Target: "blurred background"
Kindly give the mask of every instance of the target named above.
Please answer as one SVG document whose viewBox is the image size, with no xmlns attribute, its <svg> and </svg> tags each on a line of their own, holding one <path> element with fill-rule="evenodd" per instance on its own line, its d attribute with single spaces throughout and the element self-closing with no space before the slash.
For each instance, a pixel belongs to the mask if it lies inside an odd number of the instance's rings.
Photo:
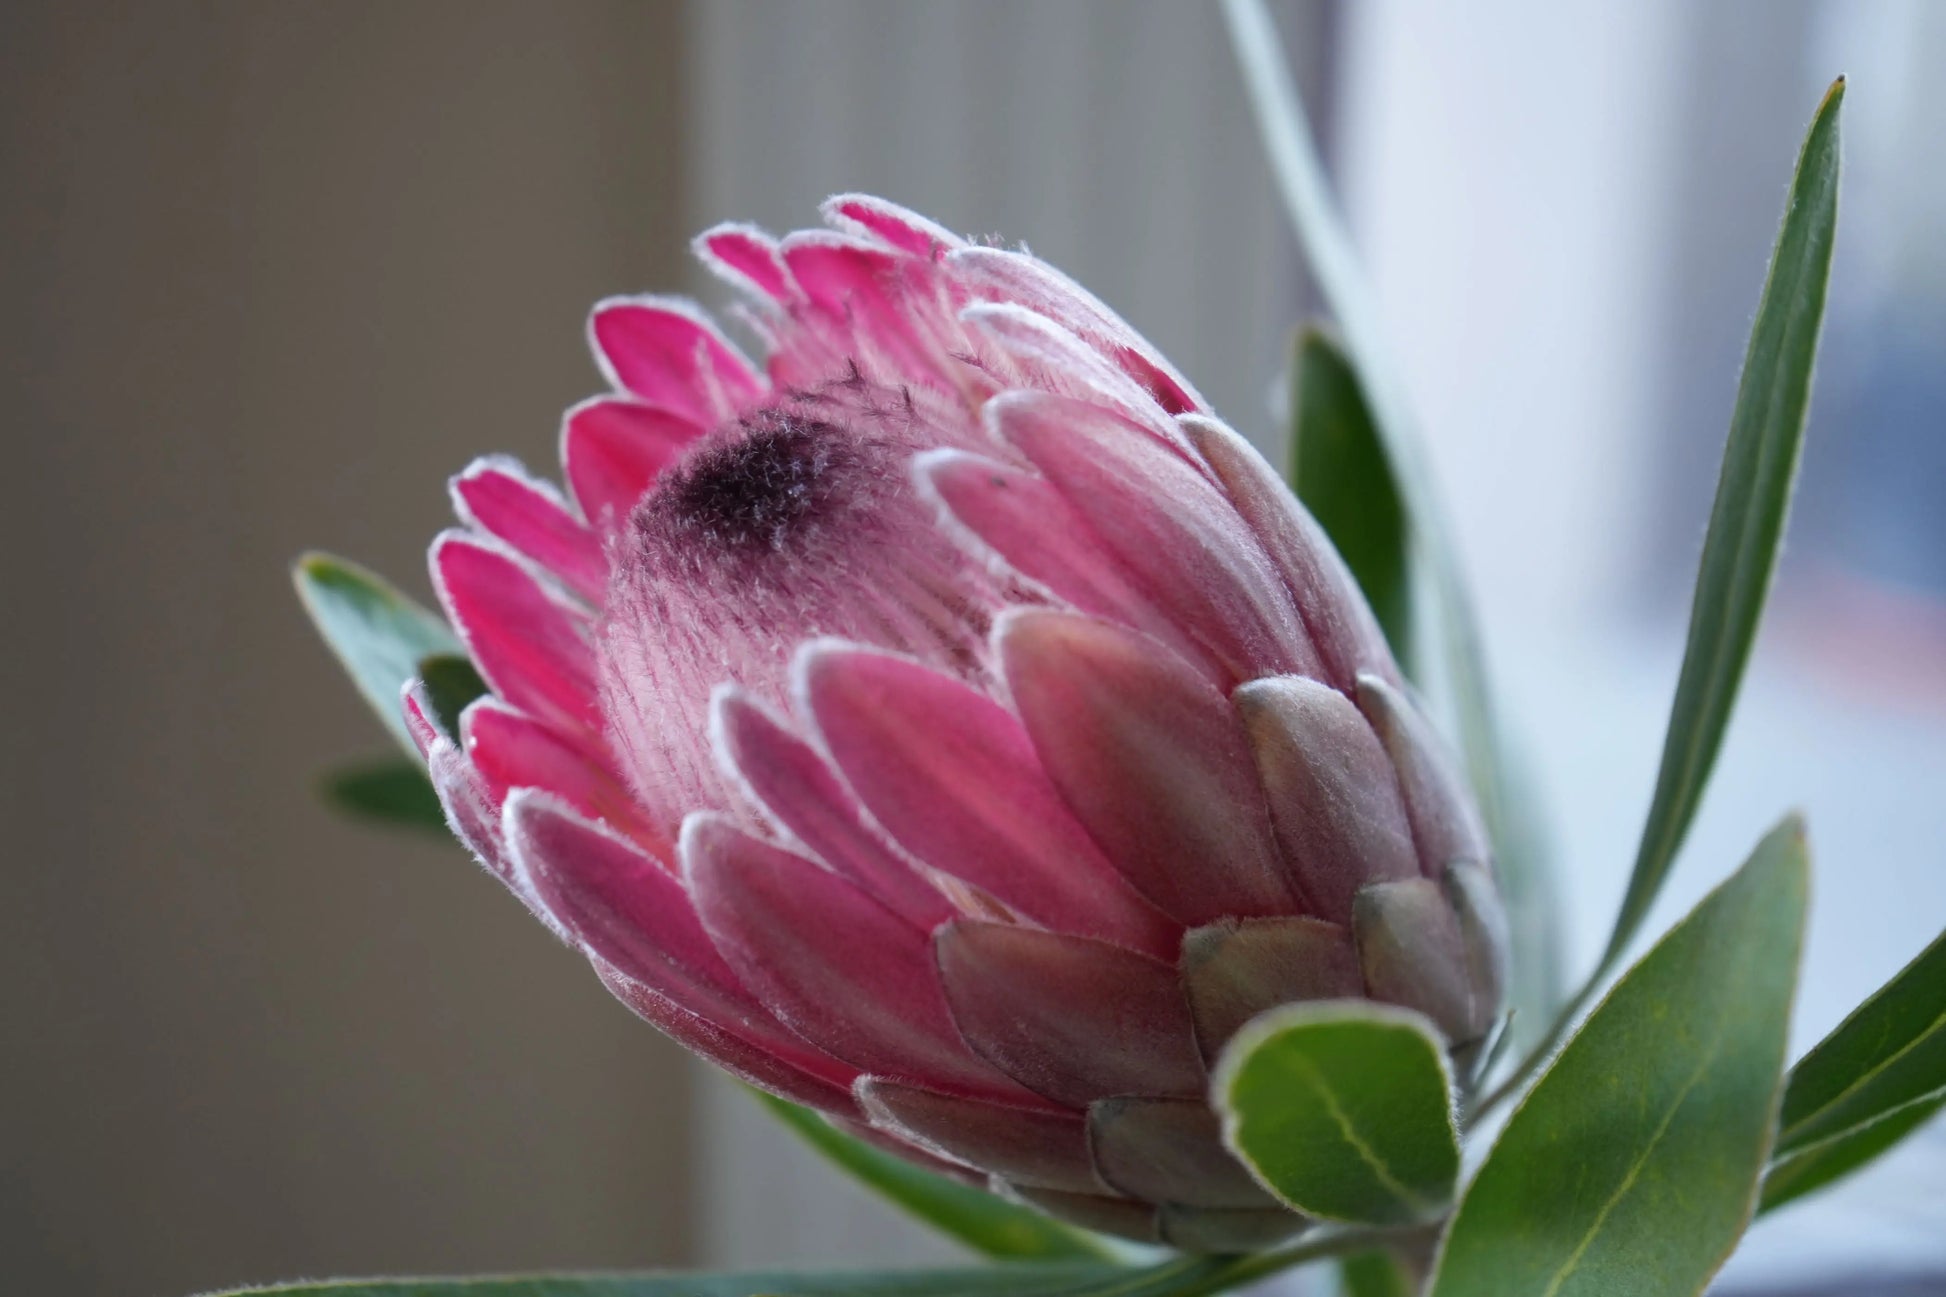
<svg viewBox="0 0 1946 1297">
<path fill-rule="evenodd" d="M 1287 335 L 1312 302 L 1270 192 L 1215 7 L 1158 0 L 919 0 L 233 3 L 11 0 L 0 8 L 0 417 L 7 470 L 0 907 L 0 1271 L 19 1292 L 116 1297 L 321 1274 L 935 1259 L 945 1251 L 809 1161 L 745 1101 L 635 1021 L 451 844 L 389 837 L 331 818 L 312 796 L 316 770 L 384 745 L 289 595 L 287 561 L 308 545 L 350 554 L 424 592 L 424 544 L 445 519 L 444 478 L 489 448 L 550 468 L 559 410 L 598 386 L 580 337 L 587 305 L 609 292 L 689 288 L 720 300 L 686 260 L 688 234 L 721 218 L 794 227 L 832 190 L 877 190 L 958 229 L 1024 241 L 1119 307 L 1266 449 Z M 1589 964 L 1620 894 L 1657 760 L 1700 540 L 1745 338 L 1800 134 L 1829 78 L 1849 73 L 1844 203 L 1826 340 L 1790 551 L 1720 772 L 1656 924 L 1675 918 L 1790 805 L 1808 810 L 1821 872 L 1798 1025 L 1802 1049 L 1935 935 L 1946 912 L 1946 241 L 1946 7 L 1921 0 L 1311 3 L 1276 6 L 1372 274 L 1477 588 L 1499 688 L 1538 780 L 1563 869 L 1572 959 Z M 1946 1268 L 1946 1132 L 1936 1130 L 1834 1194 L 1760 1225 L 1723 1282 L 1746 1291 L 1860 1291 L 1862 1279 Z"/>
</svg>

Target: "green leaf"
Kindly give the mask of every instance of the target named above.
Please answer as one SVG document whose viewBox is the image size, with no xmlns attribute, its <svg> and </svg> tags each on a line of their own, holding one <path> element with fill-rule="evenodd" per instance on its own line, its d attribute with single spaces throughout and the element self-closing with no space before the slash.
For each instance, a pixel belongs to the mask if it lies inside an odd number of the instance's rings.
<svg viewBox="0 0 1946 1297">
<path fill-rule="evenodd" d="M 1835 232 L 1840 166 L 1840 108 L 1845 87 L 1842 77 L 1830 87 L 1812 122 L 1799 158 L 1787 206 L 1752 330 L 1697 578 L 1687 640 L 1654 794 L 1627 893 L 1601 968 L 1612 966 L 1643 921 L 1693 820 L 1727 726 L 1774 572 L 1800 453 Z"/>
<path fill-rule="evenodd" d="M 422 659 L 417 665 L 417 674 L 424 684 L 426 697 L 433 714 L 430 718 L 446 737 L 457 742 L 459 738 L 459 719 L 466 706 L 489 692 L 489 687 L 468 658 L 460 654 L 437 654 Z"/>
<path fill-rule="evenodd" d="M 403 826 L 433 831 L 443 838 L 450 834 L 442 808 L 423 767 L 413 761 L 389 756 L 348 765 L 324 775 L 321 788 L 326 801 L 343 814 L 389 826 Z"/>
<path fill-rule="evenodd" d="M 1623 976 L 1516 1110 L 1463 1197 L 1443 1247 L 1431 1292 L 1434 1297 L 1582 1297 L 1619 1293 L 1698 1294 L 1733 1249 L 1750 1218 L 1771 1140 L 1802 937 L 1809 867 L 1800 822 L 1793 816 L 1768 835 L 1741 869 L 1709 896 Z"/>
<path fill-rule="evenodd" d="M 1946 932 L 1856 1010 L 1792 1069 L 1783 1102 L 1777 1146 L 1780 1157 L 1867 1125 L 1898 1109 L 1946 1090 Z"/>
<path fill-rule="evenodd" d="M 1870 1163 L 1934 1117 L 1946 1103 L 1946 1094 L 1916 1101 L 1894 1109 L 1874 1121 L 1808 1146 L 1773 1164 L 1764 1181 L 1759 1212 L 1767 1212 L 1824 1187 Z"/>
<path fill-rule="evenodd" d="M 1543 1032 L 1559 1000 L 1561 983 L 1557 905 L 1529 795 L 1497 725 L 1476 617 L 1456 563 L 1457 547 L 1432 482 L 1420 435 L 1389 360 L 1345 223 L 1335 205 L 1274 27 L 1260 0 L 1224 0 L 1223 10 L 1275 180 L 1306 261 L 1343 337 L 1345 355 L 1360 384 L 1410 531 L 1415 566 L 1426 578 L 1438 645 L 1468 773 L 1496 850 L 1496 874 L 1509 917 L 1512 945 L 1514 1030 L 1529 1036 Z"/>
<path fill-rule="evenodd" d="M 680 1273 L 563 1275 L 515 1277 L 375 1279 L 304 1282 L 232 1290 L 210 1297 L 988 1297 L 1048 1297 L 1086 1290 L 1093 1284 L 1126 1271 L 1098 1264 L 1066 1265 L 920 1271 L 807 1273 L 783 1271 L 742 1274 L 692 1274 Z"/>
<path fill-rule="evenodd" d="M 1349 1258 L 1341 1263 L 1341 1291 L 1344 1297 L 1414 1297 L 1414 1284 L 1398 1260 L 1389 1253 L 1377 1250 Z"/>
<path fill-rule="evenodd" d="M 1297 1003 L 1264 1013 L 1242 1028 L 1225 1047 L 1211 1080 L 1213 1101 L 1221 1117 L 1225 1143 L 1265 1186 L 1289 1206 L 1314 1217 L 1352 1223 L 1399 1225 L 1427 1218 L 1450 1200 L 1460 1162 L 1445 1045 L 1434 1028 L 1418 1014 L 1362 1001 Z"/>
<path fill-rule="evenodd" d="M 820 1154 L 904 1211 L 987 1257 L 1009 1261 L 1104 1260 L 1113 1254 L 1094 1239 L 1030 1209 L 923 1170 L 840 1132 L 815 1112 L 755 1090 L 751 1093 L 779 1120 Z"/>
<path fill-rule="evenodd" d="M 444 622 L 362 567 L 327 554 L 311 553 L 299 558 L 292 575 L 300 598 L 318 630 L 369 704 L 405 750 L 416 753 L 401 715 L 400 694 L 406 682 L 416 674 L 420 661 L 432 655 L 459 654 L 459 646 Z"/>
<path fill-rule="evenodd" d="M 1372 608 L 1392 648 L 1401 661 L 1410 662 L 1412 597 L 1408 557 L 1407 521 L 1392 472 L 1355 372 L 1336 343 L 1317 329 L 1301 332 L 1293 361 L 1291 486 L 1338 549 Z"/>
</svg>

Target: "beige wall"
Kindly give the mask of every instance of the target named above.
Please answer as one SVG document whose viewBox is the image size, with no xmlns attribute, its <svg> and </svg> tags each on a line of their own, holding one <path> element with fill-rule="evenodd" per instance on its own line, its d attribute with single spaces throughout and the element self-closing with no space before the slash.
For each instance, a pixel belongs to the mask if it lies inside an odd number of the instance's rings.
<svg viewBox="0 0 1946 1297">
<path fill-rule="evenodd" d="M 586 305 L 604 292 L 678 283 L 684 271 L 676 192 L 681 16 L 673 3 L 76 4 L 11 2 L 0 9 L 0 439 L 4 439 L 0 968 L 0 1269 L 10 1292 L 169 1295 L 238 1280 L 336 1272 L 645 1264 L 686 1259 L 689 1064 L 600 993 L 582 968 L 446 843 L 405 843 L 332 820 L 306 784 L 319 764 L 384 743 L 311 636 L 286 587 L 288 558 L 314 543 L 361 557 L 423 589 L 423 545 L 444 517 L 443 478 L 478 448 L 504 447 L 546 464 L 559 408 L 595 385 L 579 336 Z"/>
</svg>

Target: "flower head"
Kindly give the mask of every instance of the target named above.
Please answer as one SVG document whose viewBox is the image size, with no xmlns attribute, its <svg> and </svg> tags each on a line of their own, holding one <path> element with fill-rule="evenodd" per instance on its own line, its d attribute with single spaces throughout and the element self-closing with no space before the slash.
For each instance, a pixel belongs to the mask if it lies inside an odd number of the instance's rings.
<svg viewBox="0 0 1946 1297">
<path fill-rule="evenodd" d="M 614 391 L 571 409 L 561 439 L 568 499 L 503 458 L 479 460 L 452 484 L 463 527 L 438 538 L 431 563 L 442 601 L 491 689 L 444 735 L 421 686 L 407 689 L 406 711 L 457 833 L 636 1012 L 732 1072 L 927 1166 L 997 1186 L 1079 1223 L 1201 1251 L 1249 1247 L 1301 1227 L 1224 1152 L 1206 1098 L 1208 1064 L 1245 1019 L 1289 1000 L 1368 996 L 1424 1011 L 1460 1050 L 1478 1045 L 1499 1012 L 1504 940 L 1483 837 L 1469 801 L 1334 550 L 1264 462 L 1140 336 L 1074 283 L 1025 253 L 972 244 L 878 199 L 844 195 L 825 207 L 830 229 L 773 239 L 747 226 L 719 226 L 696 241 L 702 259 L 739 288 L 768 358 L 754 367 L 691 305 L 666 299 L 611 299 L 593 312 L 591 342 Z"/>
</svg>

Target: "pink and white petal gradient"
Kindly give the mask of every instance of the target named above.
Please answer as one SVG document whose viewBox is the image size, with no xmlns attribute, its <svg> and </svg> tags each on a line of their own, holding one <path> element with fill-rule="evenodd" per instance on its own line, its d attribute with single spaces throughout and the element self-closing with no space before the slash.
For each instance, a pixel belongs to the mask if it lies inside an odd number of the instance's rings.
<svg viewBox="0 0 1946 1297">
<path fill-rule="evenodd" d="M 765 353 L 754 365 L 698 306 L 665 297 L 611 297 L 592 311 L 587 334 L 610 390 L 568 410 L 560 433 L 564 492 L 499 456 L 476 460 L 450 486 L 462 527 L 437 538 L 430 557 L 440 599 L 490 690 L 445 734 L 418 684 L 402 704 L 456 834 L 639 1015 L 728 1071 L 931 1169 L 1006 1191 L 1080 1224 L 1196 1250 L 1291 1235 L 1310 1223 L 1269 1203 L 1223 1149 L 1204 1099 L 1209 1062 L 1248 1016 L 1291 1000 L 1369 996 L 1420 1010 L 1462 1051 L 1475 1051 L 1499 1017 L 1505 928 L 1476 811 L 1342 562 L 1277 476 L 1154 348 L 1097 299 L 1030 254 L 970 241 L 882 199 L 847 193 L 825 204 L 827 228 L 774 237 L 750 225 L 719 224 L 696 239 L 697 255 L 735 290 Z"/>
</svg>

